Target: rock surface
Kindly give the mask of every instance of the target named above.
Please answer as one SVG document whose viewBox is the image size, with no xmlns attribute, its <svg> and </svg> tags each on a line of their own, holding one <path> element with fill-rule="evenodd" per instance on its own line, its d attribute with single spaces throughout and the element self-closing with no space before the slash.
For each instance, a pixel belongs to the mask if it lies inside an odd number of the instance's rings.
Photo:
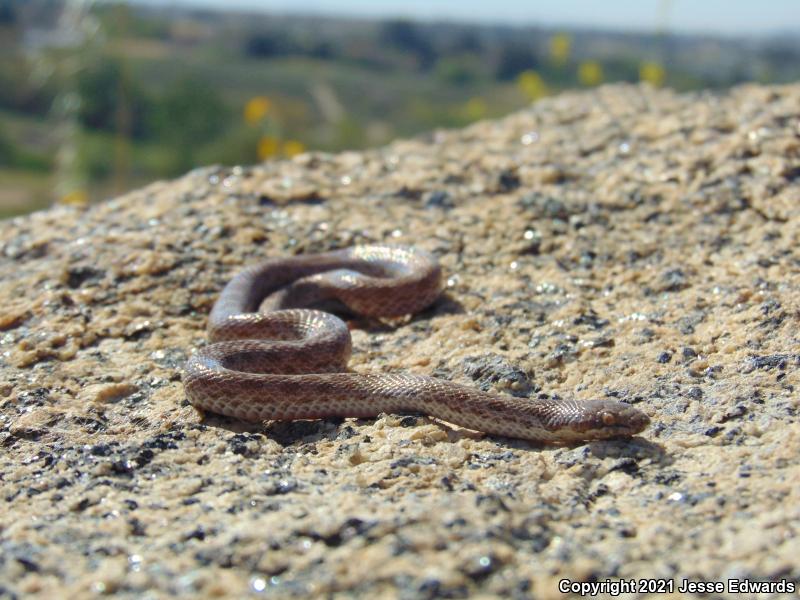
<svg viewBox="0 0 800 600">
<path fill-rule="evenodd" d="M 344 591 L 365 597 L 456 598 L 478 594 L 519 598 L 559 598 L 558 582 L 627 578 L 788 580 L 800 579 L 800 427 L 798 394 L 800 358 L 800 87 L 740 87 L 725 95 L 683 95 L 637 87 L 617 86 L 552 98 L 506 118 L 362 153 L 310 155 L 254 167 L 202 169 L 85 210 L 63 207 L 2 223 L 0 230 L 0 370 L 0 498 L 0 596 L 84 597 L 110 592 L 122 597 L 207 596 L 308 597 Z M 415 244 L 437 254 L 448 275 L 446 295 L 431 309 L 398 327 L 354 321 L 354 371 L 414 371 L 523 396 L 610 397 L 635 404 L 654 420 L 642 437 L 571 447 L 546 447 L 487 437 L 421 417 L 249 424 L 196 412 L 184 399 L 179 370 L 192 349 L 204 343 L 205 318 L 219 290 L 238 268 L 266 256 L 316 252 L 368 241 Z"/>
</svg>

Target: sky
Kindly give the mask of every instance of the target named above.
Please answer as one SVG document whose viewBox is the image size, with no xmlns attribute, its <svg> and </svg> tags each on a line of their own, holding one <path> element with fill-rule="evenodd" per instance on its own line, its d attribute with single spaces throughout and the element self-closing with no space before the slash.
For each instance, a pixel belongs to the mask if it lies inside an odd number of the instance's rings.
<svg viewBox="0 0 800 600">
<path fill-rule="evenodd" d="M 236 8 L 269 12 L 371 17 L 406 17 L 425 20 L 440 19 L 489 23 L 607 28 L 625 30 L 653 31 L 659 29 L 683 33 L 750 34 L 759 35 L 777 32 L 800 32 L 800 0 L 489 0 L 209 0 L 136 0 L 141 3 L 163 6 L 194 6 L 218 9 Z"/>
</svg>

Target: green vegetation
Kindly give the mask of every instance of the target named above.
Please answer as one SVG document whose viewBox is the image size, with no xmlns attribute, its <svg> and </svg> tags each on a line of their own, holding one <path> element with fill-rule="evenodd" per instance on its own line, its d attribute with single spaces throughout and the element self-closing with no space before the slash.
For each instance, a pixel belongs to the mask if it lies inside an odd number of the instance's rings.
<svg viewBox="0 0 800 600">
<path fill-rule="evenodd" d="M 374 145 L 442 126 L 459 127 L 475 120 L 503 115 L 547 94 L 614 81 L 644 81 L 677 88 L 722 87 L 745 80 L 790 81 L 800 76 L 800 50 L 793 40 L 748 41 L 585 32 L 569 33 L 531 28 L 484 27 L 449 24 L 419 24 L 406 21 L 372 22 L 209 13 L 138 7 L 117 3 L 90 4 L 74 29 L 59 30 L 57 16 L 63 5 L 56 0 L 0 0 L 0 176 L 6 188 L 0 198 L 2 215 L 32 209 L 54 199 L 98 199 L 158 178 L 175 176 L 198 165 L 249 163 L 274 157 L 291 156 L 306 149 L 333 151 Z"/>
</svg>

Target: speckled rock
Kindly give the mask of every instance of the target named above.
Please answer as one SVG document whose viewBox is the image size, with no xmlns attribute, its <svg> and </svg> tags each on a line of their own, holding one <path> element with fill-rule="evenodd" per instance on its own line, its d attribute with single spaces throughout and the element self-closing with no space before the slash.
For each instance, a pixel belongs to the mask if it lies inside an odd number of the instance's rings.
<svg viewBox="0 0 800 600">
<path fill-rule="evenodd" d="M 0 597 L 87 597 L 112 593 L 122 597 L 322 597 L 342 593 L 369 598 L 560 597 L 559 581 L 662 578 L 672 582 L 737 579 L 796 583 L 800 577 L 800 399 L 800 87 L 740 87 L 725 95 L 682 95 L 640 87 L 617 86 L 551 98 L 509 117 L 361 153 L 313 154 L 253 167 L 205 168 L 84 210 L 62 207 L 1 223 L 0 232 L 0 445 Z M 355 371 L 412 371 L 523 396 L 609 397 L 635 404 L 654 420 L 642 437 L 570 447 L 546 447 L 484 436 L 421 416 L 251 424 L 197 412 L 185 401 L 180 366 L 205 339 L 205 318 L 222 286 L 238 268 L 266 256 L 316 252 L 371 240 L 415 244 L 437 255 L 447 273 L 447 292 L 434 307 L 402 324 L 353 321 Z"/>
</svg>

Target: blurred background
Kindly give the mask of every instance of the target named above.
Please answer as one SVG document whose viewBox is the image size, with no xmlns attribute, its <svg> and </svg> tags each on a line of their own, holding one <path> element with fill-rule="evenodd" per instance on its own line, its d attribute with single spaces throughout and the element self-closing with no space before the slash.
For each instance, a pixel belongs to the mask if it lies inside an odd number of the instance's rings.
<svg viewBox="0 0 800 600">
<path fill-rule="evenodd" d="M 744 82 L 777 83 L 800 80 L 800 7 L 795 0 L 706 0 L 702 3 L 676 0 L 562 0 L 559 4 L 518 0 L 381 0 L 318 0 L 232 1 L 214 0 L 99 2 L 84 0 L 0 0 L 0 218 L 25 213 L 58 202 L 82 205 L 207 164 L 244 164 L 316 150 L 333 151 L 373 146 L 438 127 L 455 127 L 512 112 L 542 97 L 571 88 L 587 88 L 611 82 L 642 82 L 681 90 L 720 89 Z"/>
</svg>

